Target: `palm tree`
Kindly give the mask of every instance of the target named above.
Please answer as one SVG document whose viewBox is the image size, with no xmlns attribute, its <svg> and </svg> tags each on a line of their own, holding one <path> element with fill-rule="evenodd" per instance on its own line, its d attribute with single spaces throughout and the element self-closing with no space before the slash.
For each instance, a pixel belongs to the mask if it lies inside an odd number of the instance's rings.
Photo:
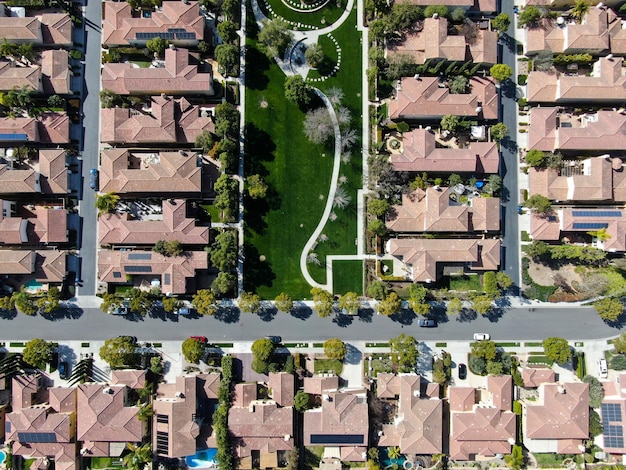
<svg viewBox="0 0 626 470">
<path fill-rule="evenodd" d="M 142 470 L 146 464 L 152 460 L 152 449 L 149 443 L 139 447 L 131 443 L 127 443 L 127 448 L 130 452 L 123 457 L 124 468 L 132 470 Z"/>
<path fill-rule="evenodd" d="M 511 454 L 503 457 L 508 467 L 514 470 L 519 470 L 525 466 L 525 458 L 522 447 L 518 445 L 514 445 L 512 449 Z"/>
<path fill-rule="evenodd" d="M 582 22 L 585 16 L 589 10 L 589 3 L 585 0 L 577 0 L 571 12 L 572 15 L 579 23 Z"/>
<path fill-rule="evenodd" d="M 388 448 L 388 455 L 389 459 L 394 460 L 399 459 L 401 456 L 401 451 L 400 447 L 396 446 L 393 446 Z"/>
<path fill-rule="evenodd" d="M 101 194 L 97 195 L 95 205 L 98 210 L 98 216 L 107 213 L 111 213 L 115 210 L 120 199 L 120 196 L 112 192 Z"/>
<path fill-rule="evenodd" d="M 138 414 L 138 419 L 141 421 L 148 421 L 148 420 L 152 415 L 153 417 L 154 411 L 152 405 L 153 404 L 148 403 L 146 404 L 140 405 L 140 408 Z"/>
</svg>

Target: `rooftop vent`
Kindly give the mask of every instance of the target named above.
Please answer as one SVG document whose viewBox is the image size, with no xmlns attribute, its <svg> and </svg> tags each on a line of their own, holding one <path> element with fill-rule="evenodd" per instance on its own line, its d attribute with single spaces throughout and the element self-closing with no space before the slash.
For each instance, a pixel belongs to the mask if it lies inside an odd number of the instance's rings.
<svg viewBox="0 0 626 470">
<path fill-rule="evenodd" d="M 106 394 L 113 394 L 113 390 L 109 387 L 107 387 L 103 389 L 103 393 Z"/>
</svg>

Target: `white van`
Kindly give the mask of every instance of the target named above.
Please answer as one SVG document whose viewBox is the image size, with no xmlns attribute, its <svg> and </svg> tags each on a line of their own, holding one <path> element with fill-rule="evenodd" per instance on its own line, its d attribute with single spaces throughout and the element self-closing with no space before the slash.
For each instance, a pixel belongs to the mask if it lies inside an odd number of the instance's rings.
<svg viewBox="0 0 626 470">
<path fill-rule="evenodd" d="M 598 360 L 598 373 L 600 378 L 607 378 L 608 376 L 608 370 L 607 363 L 606 359 L 602 358 Z"/>
</svg>

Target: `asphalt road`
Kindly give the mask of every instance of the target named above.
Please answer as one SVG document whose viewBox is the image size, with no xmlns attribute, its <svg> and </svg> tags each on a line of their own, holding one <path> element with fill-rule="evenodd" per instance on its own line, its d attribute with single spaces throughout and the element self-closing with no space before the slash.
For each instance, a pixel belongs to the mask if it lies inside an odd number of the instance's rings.
<svg viewBox="0 0 626 470">
<path fill-rule="evenodd" d="M 587 340 L 605 338 L 621 334 L 621 327 L 611 327 L 602 321 L 594 309 L 587 307 L 569 307 L 565 308 L 545 307 L 505 309 L 500 316 L 485 317 L 467 316 L 452 317 L 448 320 L 444 315 L 438 318 L 439 324 L 437 328 L 419 328 L 413 314 L 403 318 L 389 318 L 366 312 L 358 317 L 335 316 L 323 319 L 310 310 L 301 311 L 301 315 L 292 315 L 281 312 L 266 312 L 263 316 L 236 312 L 215 317 L 178 318 L 174 315 L 163 315 L 129 318 L 108 315 L 97 309 L 76 310 L 63 316 L 58 314 L 51 319 L 14 313 L 3 321 L 0 341 L 25 340 L 36 337 L 57 341 L 70 340 L 102 340 L 124 334 L 137 336 L 140 340 L 153 341 L 179 341 L 193 335 L 204 335 L 211 341 L 248 341 L 267 335 L 281 335 L 284 342 L 323 340 L 333 337 L 338 337 L 346 341 L 370 341 L 387 340 L 402 333 L 413 335 L 420 340 L 470 340 L 475 332 L 489 333 L 495 341 L 518 340 L 541 340 L 551 336 L 564 337 L 571 340 Z"/>
<path fill-rule="evenodd" d="M 518 180 L 518 164 L 516 136 L 517 128 L 517 108 L 515 98 L 515 85 L 511 81 L 502 85 L 500 97 L 500 120 L 509 128 L 510 136 L 501 142 L 501 165 L 500 174 L 503 179 L 502 214 L 501 225 L 503 233 L 501 267 L 511 277 L 514 286 L 520 287 L 520 238 L 519 219 L 517 208 L 519 195 Z M 512 20 L 507 33 L 502 36 L 499 47 L 499 54 L 501 62 L 510 66 L 515 72 L 516 48 L 514 39 L 513 10 L 513 0 L 501 0 L 501 12 L 507 13 Z"/>
<path fill-rule="evenodd" d="M 83 122 L 84 129 L 82 151 L 82 189 L 79 193 L 79 211 L 82 227 L 79 247 L 81 259 L 81 282 L 78 288 L 78 295 L 95 295 L 96 291 L 97 228 L 97 221 L 95 205 L 95 191 L 89 187 L 89 171 L 93 168 L 98 168 L 99 152 L 100 104 L 99 100 L 100 82 L 101 32 L 101 1 L 89 0 L 86 5 L 84 13 L 84 20 L 86 36 L 85 66 L 84 70 L 83 111 L 84 115 Z"/>
</svg>

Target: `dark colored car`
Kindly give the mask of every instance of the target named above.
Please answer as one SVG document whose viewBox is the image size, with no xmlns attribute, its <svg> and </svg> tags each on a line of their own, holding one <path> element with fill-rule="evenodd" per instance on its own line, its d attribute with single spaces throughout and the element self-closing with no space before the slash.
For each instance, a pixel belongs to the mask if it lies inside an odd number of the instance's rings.
<svg viewBox="0 0 626 470">
<path fill-rule="evenodd" d="M 98 190 L 98 170 L 96 169 L 91 169 L 89 175 L 89 184 L 90 188 L 94 190 Z"/>
<path fill-rule="evenodd" d="M 467 374 L 467 368 L 465 364 L 461 363 L 459 364 L 458 365 L 458 378 L 463 380 L 464 379 L 466 378 Z"/>
<path fill-rule="evenodd" d="M 190 338 L 203 343 L 207 343 L 207 338 L 203 336 L 190 336 Z"/>
<path fill-rule="evenodd" d="M 119 338 L 125 338 L 130 340 L 134 343 L 136 343 L 138 342 L 137 337 L 133 336 L 125 335 L 120 335 Z"/>
<path fill-rule="evenodd" d="M 269 335 L 271 336 L 266 336 L 265 338 L 270 340 L 272 343 L 277 344 L 281 343 L 282 342 L 282 338 L 279 336 L 275 336 Z"/>
<path fill-rule="evenodd" d="M 60 378 L 65 380 L 69 378 L 70 377 L 69 368 L 69 364 L 64 361 L 59 363 L 58 369 Z"/>
<path fill-rule="evenodd" d="M 421 327 L 435 327 L 437 326 L 437 322 L 435 320 L 431 319 L 421 319 L 418 321 L 418 325 Z"/>
</svg>

